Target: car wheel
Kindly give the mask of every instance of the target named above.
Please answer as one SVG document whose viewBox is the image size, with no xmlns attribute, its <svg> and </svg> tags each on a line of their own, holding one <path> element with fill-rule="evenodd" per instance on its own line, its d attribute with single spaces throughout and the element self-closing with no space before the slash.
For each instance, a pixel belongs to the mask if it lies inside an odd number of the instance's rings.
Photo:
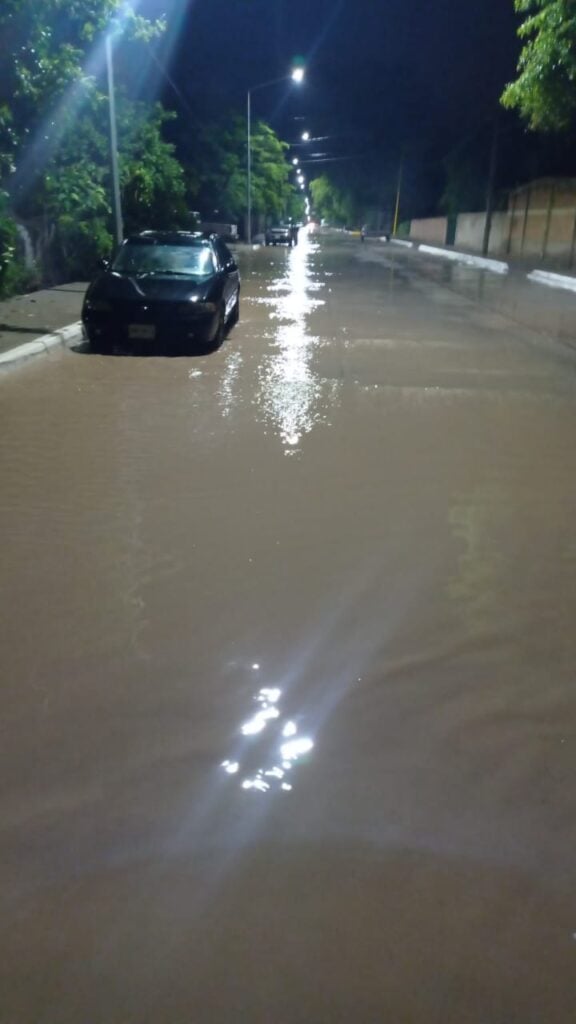
<svg viewBox="0 0 576 1024">
<path fill-rule="evenodd" d="M 238 322 L 240 315 L 240 297 L 238 292 L 236 300 L 230 314 L 228 323 L 230 327 L 234 326 Z"/>
<path fill-rule="evenodd" d="M 114 350 L 114 344 L 105 339 L 99 338 L 97 339 L 93 338 L 89 340 L 88 345 L 90 353 L 101 355 L 111 355 Z"/>
</svg>

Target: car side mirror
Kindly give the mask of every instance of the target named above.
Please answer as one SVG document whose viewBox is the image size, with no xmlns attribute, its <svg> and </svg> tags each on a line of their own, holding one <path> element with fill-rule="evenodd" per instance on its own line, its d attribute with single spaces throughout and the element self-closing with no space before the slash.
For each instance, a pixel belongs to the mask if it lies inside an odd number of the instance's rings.
<svg viewBox="0 0 576 1024">
<path fill-rule="evenodd" d="M 238 270 L 238 266 L 235 260 L 230 260 L 226 265 L 226 270 L 229 274 Z"/>
<path fill-rule="evenodd" d="M 110 261 L 106 259 L 102 258 L 98 259 L 97 264 L 98 268 L 102 270 L 106 270 L 108 269 L 110 265 Z"/>
</svg>

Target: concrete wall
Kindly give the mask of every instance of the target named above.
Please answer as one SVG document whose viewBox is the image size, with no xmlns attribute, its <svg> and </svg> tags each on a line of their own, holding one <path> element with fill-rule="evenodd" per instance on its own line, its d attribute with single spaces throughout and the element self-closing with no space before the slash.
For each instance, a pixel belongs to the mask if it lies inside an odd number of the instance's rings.
<svg viewBox="0 0 576 1024">
<path fill-rule="evenodd" d="M 512 256 L 551 261 L 565 267 L 576 266 L 576 180 L 549 179 L 532 183 L 510 194 L 508 211 L 493 214 L 489 250 L 489 254 L 502 257 Z M 455 248 L 476 252 L 482 252 L 485 212 L 459 214 L 457 218 Z M 430 218 L 411 221 L 410 236 L 414 241 L 444 245 L 446 240 L 447 218 Z"/>
<path fill-rule="evenodd" d="M 576 240 L 576 181 L 549 180 L 532 184 L 511 194 L 509 207 L 511 222 L 509 251 L 511 255 L 536 256 L 540 258 L 548 257 L 570 262 L 574 261 L 574 244 Z"/>
<path fill-rule="evenodd" d="M 482 213 L 467 213 L 458 215 L 455 242 L 455 248 L 460 248 L 478 252 L 482 252 L 486 214 Z M 505 255 L 507 251 L 509 233 L 510 217 L 508 213 L 494 213 L 492 220 L 489 249 L 490 254 L 498 256 Z"/>
<path fill-rule="evenodd" d="M 447 231 L 447 217 L 439 217 L 426 219 L 412 220 L 410 230 L 410 238 L 424 243 L 443 245 L 446 243 Z"/>
</svg>

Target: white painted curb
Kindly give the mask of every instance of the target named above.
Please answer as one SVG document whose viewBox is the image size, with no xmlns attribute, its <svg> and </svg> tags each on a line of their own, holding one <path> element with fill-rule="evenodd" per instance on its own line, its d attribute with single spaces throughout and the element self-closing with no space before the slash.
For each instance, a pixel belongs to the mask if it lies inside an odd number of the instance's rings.
<svg viewBox="0 0 576 1024">
<path fill-rule="evenodd" d="M 41 354 L 45 353 L 51 349 L 60 346 L 68 346 L 82 339 L 81 322 L 79 321 L 48 334 L 44 335 L 32 341 L 25 343 L 0 354 L 0 367 Z"/>
<path fill-rule="evenodd" d="M 503 262 L 487 258 L 459 252 L 447 250 L 423 244 L 419 244 L 418 249 L 421 252 L 446 258 L 450 260 L 481 269 L 489 270 L 495 273 L 502 274 L 508 273 L 509 267 L 508 263 Z"/>
<path fill-rule="evenodd" d="M 552 287 L 576 291 L 576 278 L 571 276 L 559 274 L 542 270 L 535 270 L 527 274 L 527 279 L 534 282 L 544 284 Z"/>
<path fill-rule="evenodd" d="M 414 248 L 415 242 L 405 240 L 392 238 L 390 240 L 393 244 L 408 248 Z M 386 239 L 382 237 L 381 241 L 386 241 Z"/>
</svg>

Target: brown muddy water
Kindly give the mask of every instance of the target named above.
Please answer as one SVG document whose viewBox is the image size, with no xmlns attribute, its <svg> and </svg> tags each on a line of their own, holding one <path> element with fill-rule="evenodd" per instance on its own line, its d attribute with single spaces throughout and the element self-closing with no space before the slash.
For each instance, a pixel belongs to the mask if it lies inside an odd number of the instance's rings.
<svg viewBox="0 0 576 1024">
<path fill-rule="evenodd" d="M 203 358 L 108 358 L 61 350 L 0 377 L 1 683 L 0 824 L 0 1023 L 22 1024 L 571 1024 L 576 1018 L 576 626 L 576 355 L 469 298 L 477 271 L 423 272 L 417 258 L 341 239 L 305 239 L 296 250 L 257 250 L 244 256 L 242 320 L 219 353 Z"/>
</svg>

